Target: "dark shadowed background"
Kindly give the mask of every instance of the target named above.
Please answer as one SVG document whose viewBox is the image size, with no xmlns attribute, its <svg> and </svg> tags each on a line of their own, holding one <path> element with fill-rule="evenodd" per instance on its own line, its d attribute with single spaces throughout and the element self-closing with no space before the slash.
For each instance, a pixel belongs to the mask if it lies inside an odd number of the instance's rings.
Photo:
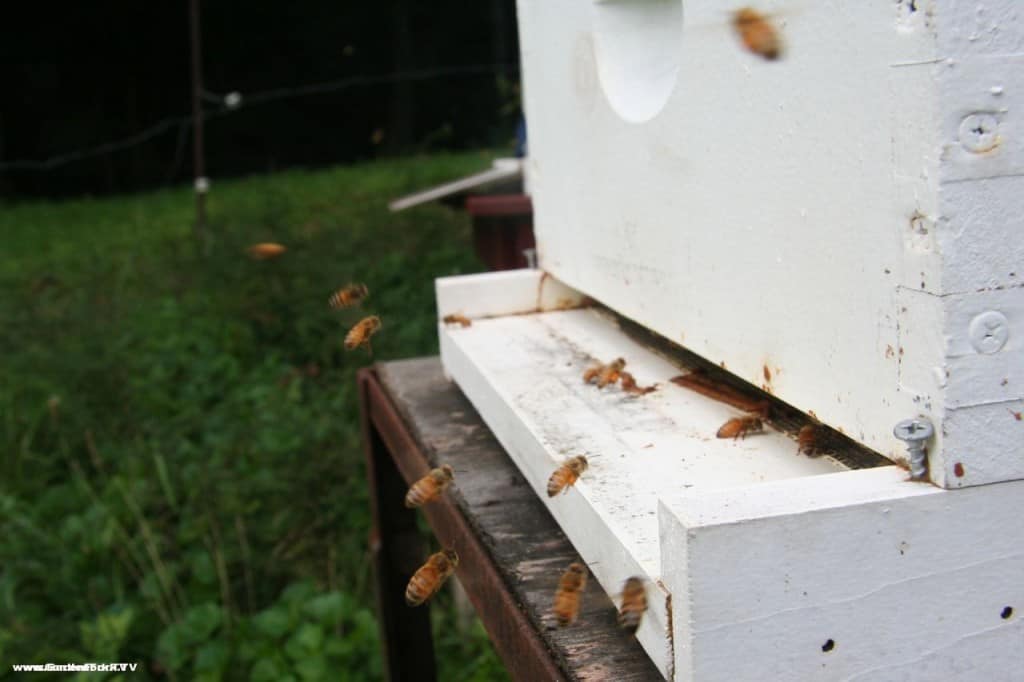
<svg viewBox="0 0 1024 682">
<path fill-rule="evenodd" d="M 518 51 L 513 0 L 486 0 L 480 2 L 389 0 L 367 3 L 308 0 L 300 3 L 201 3 L 204 87 L 212 95 L 206 104 L 207 174 L 214 179 L 299 166 L 314 167 L 411 152 L 464 149 L 510 144 L 518 114 Z M 191 179 L 189 23 L 187 0 L 152 2 L 108 0 L 102 2 L 20 4 L 17 21 L 7 21 L 0 44 L 4 96 L 0 98 L 0 196 L 60 196 L 125 192 L 179 183 Z M 145 142 L 66 163 L 60 157 L 150 131 L 163 122 Z M 216 97 L 234 90 L 243 94 L 243 106 L 228 113 Z M 327 91 L 302 95 L 294 89 L 323 82 Z"/>
</svg>

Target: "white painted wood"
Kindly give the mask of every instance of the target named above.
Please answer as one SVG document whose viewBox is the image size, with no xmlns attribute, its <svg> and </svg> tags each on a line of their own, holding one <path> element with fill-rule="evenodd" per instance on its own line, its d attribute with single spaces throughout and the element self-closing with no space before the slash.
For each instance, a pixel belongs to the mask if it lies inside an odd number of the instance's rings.
<svg viewBox="0 0 1024 682">
<path fill-rule="evenodd" d="M 547 310 L 565 309 L 580 306 L 585 296 L 536 269 L 518 269 L 479 274 L 471 277 L 459 276 L 439 278 L 434 281 L 439 318 L 452 314 L 460 314 L 471 319 L 521 314 Z"/>
<path fill-rule="evenodd" d="M 1015 521 L 1024 509 L 1024 481 L 952 491 L 907 481 L 903 470 L 887 467 L 809 478 L 797 478 L 726 490 L 688 491 L 661 501 L 662 579 L 672 594 L 677 680 L 856 680 L 860 681 L 1017 680 L 1024 669 L 1024 527 Z M 830 652 L 821 649 L 829 639 L 834 643 Z"/>
<path fill-rule="evenodd" d="M 472 326 L 439 325 L 443 363 L 569 537 L 606 592 L 615 597 L 626 577 L 641 574 L 655 587 L 662 576 L 657 513 L 658 498 L 687 490 L 709 490 L 797 477 L 817 477 L 846 469 L 828 457 L 812 458 L 796 454 L 795 441 L 773 430 L 737 441 L 716 439 L 714 433 L 739 411 L 668 382 L 681 371 L 669 361 L 626 336 L 608 316 L 590 308 L 491 317 L 495 310 L 522 311 L 536 296 L 537 285 L 560 287 L 552 278 L 524 272 L 499 277 L 492 273 L 438 281 L 439 314 L 462 310 L 476 316 Z M 651 592 L 651 607 L 637 636 L 657 666 L 668 676 L 671 656 L 666 602 L 655 598 L 656 586 Z M 627 360 L 627 368 L 641 385 L 659 384 L 659 390 L 643 396 L 630 395 L 613 386 L 601 390 L 582 382 L 582 372 L 597 361 L 609 361 L 619 355 Z M 572 491 L 550 500 L 546 495 L 546 481 L 565 458 L 584 453 L 591 465 Z M 474 282 L 495 297 L 471 295 Z M 492 307 L 470 305 L 476 300 L 490 300 Z"/>
<path fill-rule="evenodd" d="M 482 190 L 503 184 L 514 183 L 522 179 L 522 160 L 515 158 L 502 158 L 494 160 L 490 169 L 477 173 L 431 188 L 402 197 L 389 203 L 389 209 L 393 212 L 398 212 L 412 207 L 444 198 L 467 193 L 471 190 Z"/>
<path fill-rule="evenodd" d="M 772 370 L 771 392 L 900 463 L 906 447 L 891 434 L 895 422 L 920 414 L 931 418 L 939 433 L 928 450 L 933 481 L 948 488 L 1024 478 L 1021 424 L 1009 416 L 1024 402 L 1024 351 L 1019 330 L 1024 312 L 1024 68 L 1024 14 L 1015 0 L 976 3 L 947 1 L 763 2 L 757 8 L 773 14 L 787 44 L 783 60 L 769 63 L 743 50 L 729 28 L 729 8 L 710 0 L 518 0 L 526 111 L 530 134 L 529 185 L 533 200 L 540 266 L 554 277 L 760 386 L 765 365 Z M 1011 341 L 992 355 L 964 345 L 966 313 L 999 312 L 1008 318 Z M 958 463 L 966 475 L 950 475 Z"/>
</svg>

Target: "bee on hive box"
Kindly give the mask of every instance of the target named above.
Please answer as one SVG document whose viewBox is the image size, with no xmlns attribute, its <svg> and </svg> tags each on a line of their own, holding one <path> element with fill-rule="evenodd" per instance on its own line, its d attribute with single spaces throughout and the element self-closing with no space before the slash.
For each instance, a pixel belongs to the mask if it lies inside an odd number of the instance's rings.
<svg viewBox="0 0 1024 682">
<path fill-rule="evenodd" d="M 585 456 L 580 455 L 566 460 L 564 464 L 554 471 L 550 477 L 547 484 L 547 493 L 550 498 L 562 492 L 575 483 L 580 476 L 588 468 L 588 462 Z"/>
<path fill-rule="evenodd" d="M 419 568 L 410 580 L 406 588 L 405 597 L 407 604 L 414 607 L 422 604 L 433 596 L 454 572 L 459 562 L 458 554 L 453 549 L 445 549 L 430 556 L 424 565 Z"/>
<path fill-rule="evenodd" d="M 443 317 L 442 320 L 445 324 L 458 324 L 463 327 L 468 327 L 472 325 L 472 321 L 463 315 L 459 314 L 450 314 Z"/>
<path fill-rule="evenodd" d="M 358 304 L 369 295 L 368 289 L 366 285 L 361 283 L 351 283 L 332 294 L 329 300 L 329 304 L 332 309 L 338 309 L 351 307 Z"/>
<path fill-rule="evenodd" d="M 617 382 L 620 378 L 620 374 L 627 363 L 623 358 L 618 358 L 606 365 L 600 364 L 587 369 L 582 376 L 585 383 L 593 383 L 596 381 L 598 388 L 602 388 L 609 384 Z"/>
<path fill-rule="evenodd" d="M 344 341 L 344 347 L 348 350 L 353 350 L 363 345 L 370 349 L 370 337 L 381 328 L 382 322 L 378 316 L 368 316 L 356 323 L 347 334 Z"/>
<path fill-rule="evenodd" d="M 639 626 L 642 617 L 647 608 L 647 600 L 644 582 L 641 578 L 633 576 L 627 579 L 624 584 L 621 599 L 621 604 L 618 615 L 619 626 L 633 634 Z"/>
<path fill-rule="evenodd" d="M 813 456 L 819 453 L 821 446 L 821 433 L 819 428 L 809 424 L 804 426 L 799 430 L 797 438 L 798 448 L 797 452 Z"/>
<path fill-rule="evenodd" d="M 554 599 L 553 612 L 557 623 L 561 628 L 570 625 L 577 619 L 580 607 L 582 593 L 586 585 L 587 573 L 586 567 L 579 563 L 572 563 L 561 577 Z"/>
<path fill-rule="evenodd" d="M 627 392 L 638 395 L 643 395 L 656 390 L 656 386 L 652 385 L 647 387 L 639 386 L 631 373 L 623 371 L 620 376 L 622 389 Z"/>
<path fill-rule="evenodd" d="M 716 434 L 716 438 L 732 438 L 735 440 L 741 438 L 745 438 L 748 433 L 763 431 L 763 422 L 760 416 L 747 416 L 743 417 L 732 418 L 722 425 Z"/>
<path fill-rule="evenodd" d="M 426 475 L 415 482 L 409 489 L 405 498 L 405 507 L 414 508 L 430 502 L 438 498 L 453 480 L 454 474 L 452 467 L 446 464 L 432 470 Z"/>
<path fill-rule="evenodd" d="M 745 7 L 735 11 L 732 20 L 733 26 L 745 47 L 751 52 L 771 61 L 779 59 L 782 54 L 782 41 L 777 29 L 766 16 L 749 7 Z"/>
</svg>

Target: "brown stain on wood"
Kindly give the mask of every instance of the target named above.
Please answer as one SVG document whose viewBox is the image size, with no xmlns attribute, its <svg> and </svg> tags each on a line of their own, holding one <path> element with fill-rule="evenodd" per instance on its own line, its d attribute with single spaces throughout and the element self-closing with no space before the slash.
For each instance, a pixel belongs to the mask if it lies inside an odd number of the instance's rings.
<svg viewBox="0 0 1024 682">
<path fill-rule="evenodd" d="M 764 400 L 759 400 L 749 397 L 731 386 L 722 384 L 698 369 L 685 375 L 681 375 L 671 378 L 671 382 L 677 385 L 694 391 L 713 399 L 730 405 L 747 412 L 759 412 L 764 410 L 766 404 Z"/>
</svg>

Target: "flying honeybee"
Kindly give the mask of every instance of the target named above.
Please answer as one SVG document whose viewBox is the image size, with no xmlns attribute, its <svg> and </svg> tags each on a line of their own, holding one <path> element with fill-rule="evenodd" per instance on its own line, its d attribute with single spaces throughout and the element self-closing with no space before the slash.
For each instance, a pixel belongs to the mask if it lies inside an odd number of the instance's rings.
<svg viewBox="0 0 1024 682">
<path fill-rule="evenodd" d="M 761 418 L 756 416 L 747 416 L 729 419 L 716 433 L 717 438 L 732 438 L 734 439 L 745 438 L 748 433 L 763 430 L 763 422 Z"/>
<path fill-rule="evenodd" d="M 454 550 L 445 549 L 430 556 L 424 565 L 419 568 L 409 581 L 405 594 L 406 603 L 410 606 L 419 606 L 431 598 L 454 572 L 458 564 L 458 556 Z"/>
<path fill-rule="evenodd" d="M 365 344 L 370 349 L 370 337 L 381 328 L 382 322 L 378 316 L 368 316 L 356 323 L 347 334 L 344 340 L 344 347 L 348 350 L 353 350 Z"/>
<path fill-rule="evenodd" d="M 580 455 L 566 460 L 564 464 L 554 471 L 550 477 L 547 484 L 547 493 L 549 497 L 555 496 L 574 484 L 579 477 L 588 468 L 588 462 L 585 456 Z"/>
<path fill-rule="evenodd" d="M 415 508 L 432 501 L 440 496 L 453 480 L 454 474 L 452 467 L 446 464 L 432 470 L 413 484 L 409 489 L 405 498 L 405 507 L 410 508 Z"/>
<path fill-rule="evenodd" d="M 334 309 L 348 308 L 358 304 L 369 294 L 368 289 L 366 285 L 361 283 L 351 283 L 332 294 L 329 300 L 330 307 Z"/>
<path fill-rule="evenodd" d="M 797 438 L 798 448 L 797 452 L 806 454 L 810 456 L 816 455 L 820 446 L 819 439 L 819 430 L 813 425 L 805 425 L 799 430 Z"/>
<path fill-rule="evenodd" d="M 443 317 L 442 320 L 445 324 L 458 324 L 464 327 L 468 327 L 472 325 L 472 321 L 463 315 L 459 314 L 450 314 Z"/>
<path fill-rule="evenodd" d="M 561 577 L 554 599 L 553 610 L 558 625 L 564 627 L 574 622 L 578 615 L 582 594 L 585 587 L 587 576 L 587 571 L 585 566 L 579 563 L 572 563 Z"/>
<path fill-rule="evenodd" d="M 252 259 L 259 260 L 266 260 L 275 258 L 283 253 L 287 250 L 285 246 L 275 243 L 258 243 L 248 247 L 247 252 Z"/>
<path fill-rule="evenodd" d="M 782 51 L 782 41 L 778 31 L 768 17 L 748 7 L 734 11 L 732 20 L 733 26 L 744 45 L 748 50 L 767 60 L 775 60 L 781 57 Z"/>
<path fill-rule="evenodd" d="M 634 576 L 627 579 L 623 585 L 621 604 L 618 615 L 618 620 L 620 627 L 632 633 L 636 631 L 639 626 L 642 617 L 647 608 L 647 602 L 645 586 L 642 579 Z"/>
</svg>

